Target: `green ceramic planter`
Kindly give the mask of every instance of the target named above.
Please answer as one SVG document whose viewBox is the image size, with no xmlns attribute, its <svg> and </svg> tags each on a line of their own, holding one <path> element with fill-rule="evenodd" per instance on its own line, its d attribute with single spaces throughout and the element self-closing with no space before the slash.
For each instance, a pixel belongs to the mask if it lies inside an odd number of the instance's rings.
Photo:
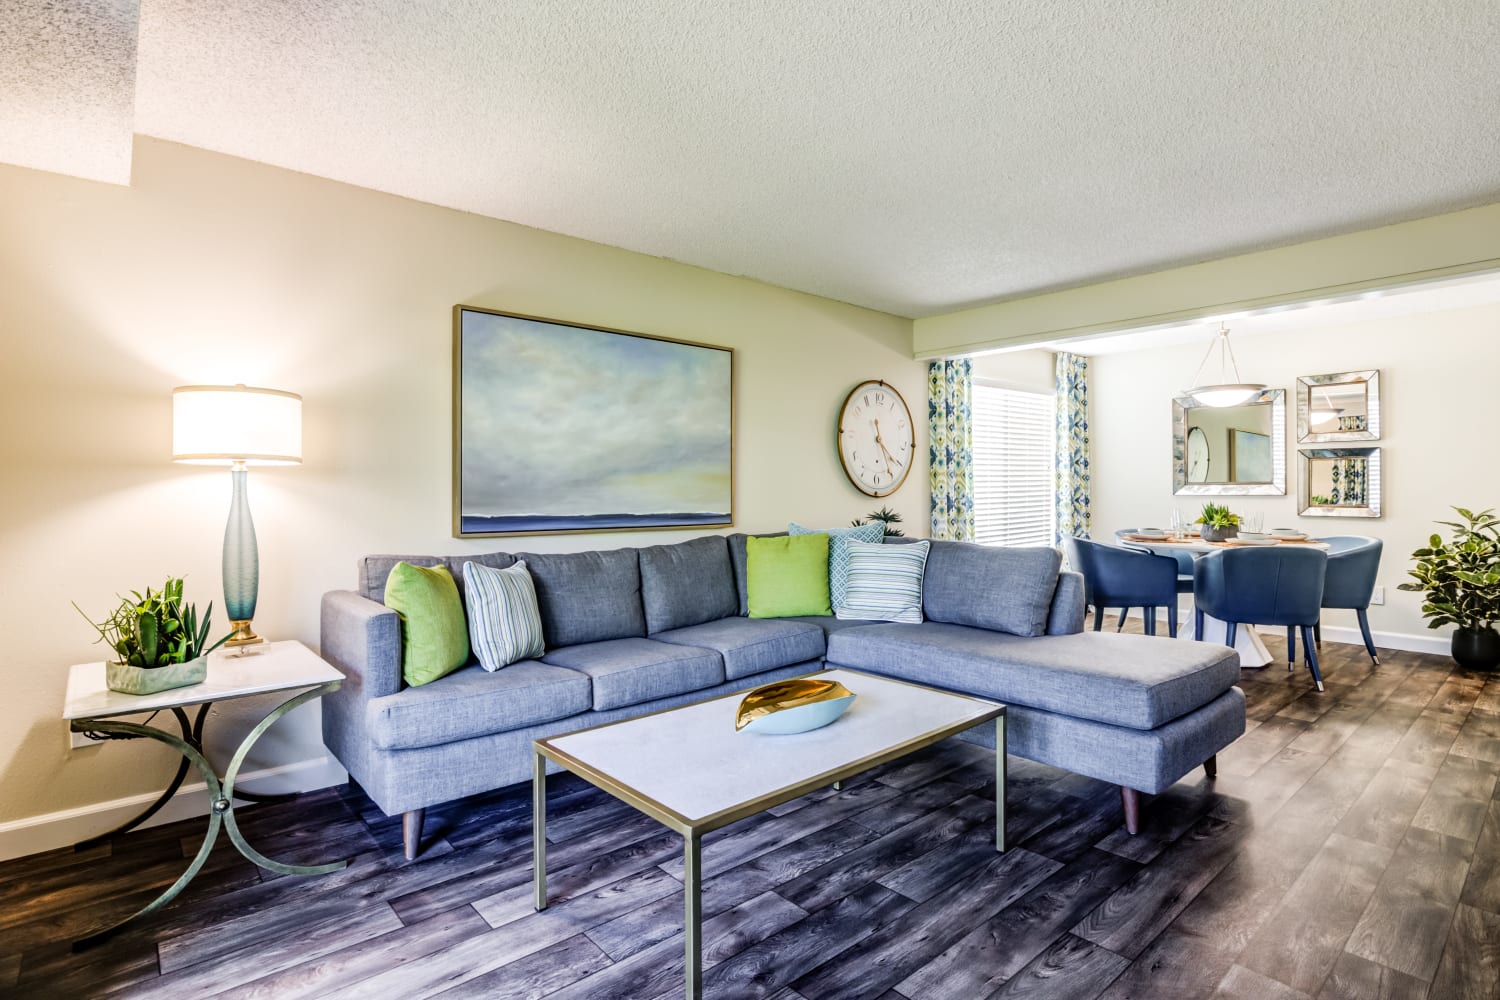
<svg viewBox="0 0 1500 1000">
<path fill-rule="evenodd" d="M 143 668 L 111 661 L 106 661 L 106 683 L 110 690 L 133 695 L 145 695 L 201 683 L 206 679 L 207 657 L 200 657 L 183 663 L 153 668 Z"/>
</svg>

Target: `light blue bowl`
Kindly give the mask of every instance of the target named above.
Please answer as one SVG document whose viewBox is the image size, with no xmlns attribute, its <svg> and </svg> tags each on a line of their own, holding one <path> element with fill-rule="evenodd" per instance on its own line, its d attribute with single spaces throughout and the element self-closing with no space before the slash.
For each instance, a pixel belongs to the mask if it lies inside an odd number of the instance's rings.
<svg viewBox="0 0 1500 1000">
<path fill-rule="evenodd" d="M 768 735 L 788 735 L 812 731 L 834 723 L 848 708 L 857 696 L 852 694 L 845 697 L 816 702 L 773 712 L 757 718 L 746 724 L 745 731 Z"/>
</svg>

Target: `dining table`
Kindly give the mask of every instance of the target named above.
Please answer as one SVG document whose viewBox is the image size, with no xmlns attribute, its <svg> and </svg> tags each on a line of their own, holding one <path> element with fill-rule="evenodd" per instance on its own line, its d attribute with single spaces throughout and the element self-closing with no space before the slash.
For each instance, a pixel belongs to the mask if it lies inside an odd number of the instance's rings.
<svg viewBox="0 0 1500 1000">
<path fill-rule="evenodd" d="M 1130 547 L 1148 550 L 1160 555 L 1172 555 L 1182 552 L 1190 553 L 1195 559 L 1216 551 L 1239 547 L 1265 547 L 1265 543 L 1250 543 L 1235 539 L 1219 542 L 1206 541 L 1198 535 L 1168 535 L 1160 537 L 1125 534 L 1120 536 L 1120 541 Z M 1273 661 L 1272 655 L 1252 623 L 1241 623 L 1251 626 L 1237 629 L 1234 647 L 1239 654 L 1242 667 L 1262 669 Z M 1221 620 L 1205 614 L 1202 640 L 1226 645 L 1227 625 Z M 1269 539 L 1269 544 L 1307 546 L 1328 550 L 1329 546 L 1324 542 L 1304 537 L 1300 539 Z M 1178 639 L 1193 640 L 1195 630 L 1191 626 L 1179 629 Z"/>
</svg>

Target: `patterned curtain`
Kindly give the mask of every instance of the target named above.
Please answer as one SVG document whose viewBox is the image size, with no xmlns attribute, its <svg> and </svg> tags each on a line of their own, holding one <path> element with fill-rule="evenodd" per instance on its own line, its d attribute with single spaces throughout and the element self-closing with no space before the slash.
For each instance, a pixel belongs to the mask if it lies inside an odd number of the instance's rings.
<svg viewBox="0 0 1500 1000">
<path fill-rule="evenodd" d="M 1057 432 L 1055 466 L 1056 510 L 1056 543 L 1067 537 L 1089 537 L 1091 521 L 1090 504 L 1090 445 L 1088 419 L 1087 358 L 1059 351 L 1056 355 L 1056 426 Z"/>
<path fill-rule="evenodd" d="M 971 392 L 971 361 L 961 358 L 932 361 L 929 367 L 929 414 L 931 521 L 931 538 L 968 541 L 974 538 Z"/>
</svg>

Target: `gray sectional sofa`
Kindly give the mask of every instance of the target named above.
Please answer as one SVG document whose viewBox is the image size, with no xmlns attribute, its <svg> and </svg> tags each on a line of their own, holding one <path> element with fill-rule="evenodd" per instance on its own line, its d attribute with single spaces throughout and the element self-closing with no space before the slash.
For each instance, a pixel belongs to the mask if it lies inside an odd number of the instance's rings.
<svg viewBox="0 0 1500 1000">
<path fill-rule="evenodd" d="M 1061 570 L 1055 550 L 991 548 L 964 543 L 933 541 L 925 572 L 923 624 L 870 623 L 824 618 L 754 619 L 747 617 L 746 535 L 704 536 L 679 544 L 564 554 L 504 553 L 452 556 L 369 556 L 361 564 L 359 591 L 333 591 L 323 597 L 321 653 L 347 675 L 341 690 L 322 699 L 325 744 L 387 815 L 403 814 L 407 857 L 417 855 L 425 808 L 529 778 L 532 740 L 692 702 L 837 665 L 1005 701 L 1011 753 L 1121 785 L 1127 826 L 1134 833 L 1140 792 L 1158 793 L 1202 763 L 1212 772 L 1214 755 L 1244 732 L 1245 713 L 1237 656 L 1226 647 L 1145 636 L 1085 632 L 1082 578 Z M 402 686 L 400 619 L 381 603 L 386 577 L 397 561 L 448 566 L 462 588 L 462 563 L 474 561 L 502 568 L 524 558 L 536 585 L 547 649 L 544 655 L 488 674 L 475 663 L 420 688 Z M 992 726 L 965 734 L 977 742 L 993 741 Z"/>
</svg>

